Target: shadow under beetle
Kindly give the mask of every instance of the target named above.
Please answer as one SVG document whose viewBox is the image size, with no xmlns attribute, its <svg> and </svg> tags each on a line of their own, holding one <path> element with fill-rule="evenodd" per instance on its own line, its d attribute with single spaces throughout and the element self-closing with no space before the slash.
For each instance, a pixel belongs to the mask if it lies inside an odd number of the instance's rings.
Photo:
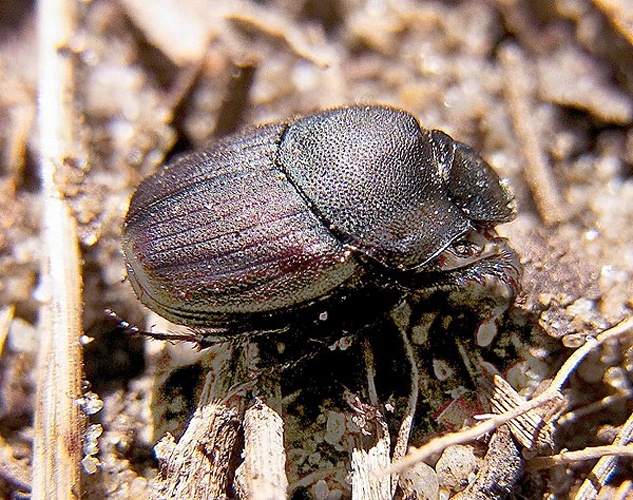
<svg viewBox="0 0 633 500">
<path fill-rule="evenodd" d="M 253 127 L 218 140 L 209 147 L 178 158 L 141 183 L 131 201 L 124 228 L 124 251 L 130 281 L 141 302 L 171 322 L 196 328 L 210 328 L 229 336 L 239 332 L 280 328 L 294 316 L 321 310 L 329 302 L 384 293 L 392 305 L 403 299 L 417 300 L 430 292 L 442 290 L 461 300 L 484 320 L 496 316 L 510 304 L 518 291 L 521 269 L 516 253 L 494 231 L 494 225 L 512 220 L 516 213 L 510 192 L 489 165 L 468 147 L 440 131 L 422 129 L 412 115 L 398 109 L 375 105 L 357 105 L 318 112 L 302 118 Z"/>
</svg>

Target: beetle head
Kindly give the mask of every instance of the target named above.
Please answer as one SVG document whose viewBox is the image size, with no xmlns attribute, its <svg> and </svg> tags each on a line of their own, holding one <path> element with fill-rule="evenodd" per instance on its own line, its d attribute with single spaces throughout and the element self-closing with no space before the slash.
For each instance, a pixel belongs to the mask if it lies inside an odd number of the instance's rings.
<svg viewBox="0 0 633 500">
<path fill-rule="evenodd" d="M 433 129 L 431 136 L 436 148 L 439 173 L 449 194 L 456 205 L 473 221 L 485 224 L 494 224 L 512 221 L 516 214 L 516 206 L 513 196 L 508 187 L 493 170 L 470 146 L 454 140 L 443 132 Z"/>
</svg>

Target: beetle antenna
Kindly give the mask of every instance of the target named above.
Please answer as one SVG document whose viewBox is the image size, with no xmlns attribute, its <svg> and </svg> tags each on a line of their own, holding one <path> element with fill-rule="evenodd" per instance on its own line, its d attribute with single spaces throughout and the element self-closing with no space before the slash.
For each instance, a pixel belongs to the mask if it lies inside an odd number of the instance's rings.
<svg viewBox="0 0 633 500">
<path fill-rule="evenodd" d="M 209 347 L 211 344 L 208 339 L 208 335 L 204 335 L 200 332 L 192 330 L 188 333 L 180 332 L 157 332 L 141 329 L 137 326 L 131 324 L 111 309 L 107 308 L 105 312 L 109 317 L 118 322 L 118 327 L 126 333 L 133 336 L 139 336 L 153 338 L 151 339 L 173 342 L 192 342 L 198 344 L 200 348 Z"/>
</svg>

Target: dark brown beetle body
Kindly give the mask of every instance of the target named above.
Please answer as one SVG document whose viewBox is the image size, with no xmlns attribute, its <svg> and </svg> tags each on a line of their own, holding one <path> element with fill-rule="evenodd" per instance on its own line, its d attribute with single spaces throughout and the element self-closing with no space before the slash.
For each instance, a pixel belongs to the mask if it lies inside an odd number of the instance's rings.
<svg viewBox="0 0 633 500">
<path fill-rule="evenodd" d="M 427 275 L 435 287 L 444 274 L 453 286 L 484 261 L 512 296 L 516 291 L 519 269 L 515 254 L 490 233 L 495 224 L 512 220 L 514 213 L 512 197 L 489 166 L 470 149 L 441 132 L 425 130 L 406 112 L 383 106 L 353 106 L 316 113 L 296 121 L 282 122 L 251 128 L 222 139 L 206 149 L 184 156 L 165 166 L 141 184 L 132 199 L 125 225 L 124 251 L 130 280 L 142 303 L 173 322 L 191 326 L 232 327 L 255 316 L 281 315 L 340 293 L 355 293 L 375 278 L 386 279 L 405 290 L 425 287 Z"/>
</svg>

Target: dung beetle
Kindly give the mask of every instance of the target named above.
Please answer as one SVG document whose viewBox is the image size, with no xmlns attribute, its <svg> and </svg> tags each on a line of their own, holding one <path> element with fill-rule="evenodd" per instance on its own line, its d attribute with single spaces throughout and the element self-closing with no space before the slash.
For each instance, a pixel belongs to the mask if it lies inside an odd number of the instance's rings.
<svg viewBox="0 0 633 500">
<path fill-rule="evenodd" d="M 177 158 L 141 183 L 133 196 L 125 222 L 123 247 L 130 281 L 141 302 L 171 322 L 192 327 L 217 328 L 230 334 L 274 321 L 281 324 L 292 314 L 335 300 L 386 288 L 400 298 L 431 290 L 465 291 L 476 302 L 497 295 L 484 314 L 495 315 L 516 296 L 521 271 L 516 254 L 494 231 L 494 225 L 512 220 L 515 214 L 513 196 L 489 165 L 466 145 L 437 130 L 424 130 L 410 113 L 381 105 L 355 105 L 322 111 L 304 117 L 252 127 L 223 138 L 201 150 Z"/>
</svg>

